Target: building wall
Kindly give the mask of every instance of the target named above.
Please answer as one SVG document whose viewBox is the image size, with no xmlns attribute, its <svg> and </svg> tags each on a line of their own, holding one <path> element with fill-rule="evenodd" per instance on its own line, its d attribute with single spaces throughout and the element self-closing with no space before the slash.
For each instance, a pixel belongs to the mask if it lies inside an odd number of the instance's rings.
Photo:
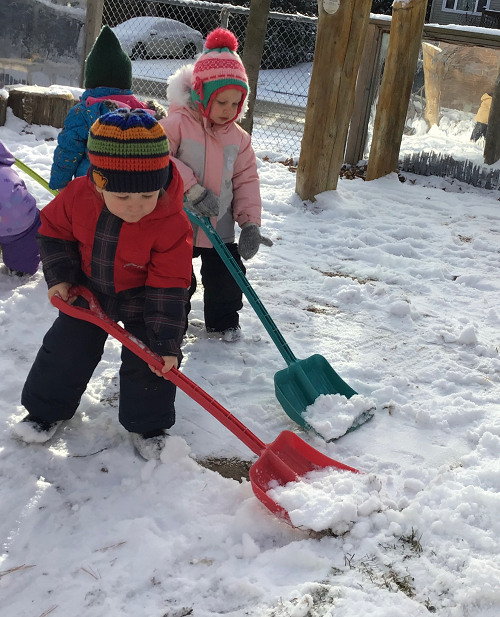
<svg viewBox="0 0 500 617">
<path fill-rule="evenodd" d="M 446 25 L 449 24 L 460 24 L 479 25 L 480 15 L 446 10 L 447 11 L 442 10 L 443 4 L 443 0 L 433 0 L 432 6 L 429 19 L 429 23 L 434 23 Z M 500 0 L 489 0 L 485 7 L 491 10 L 500 11 Z M 477 24 L 471 23 L 477 20 Z"/>
</svg>

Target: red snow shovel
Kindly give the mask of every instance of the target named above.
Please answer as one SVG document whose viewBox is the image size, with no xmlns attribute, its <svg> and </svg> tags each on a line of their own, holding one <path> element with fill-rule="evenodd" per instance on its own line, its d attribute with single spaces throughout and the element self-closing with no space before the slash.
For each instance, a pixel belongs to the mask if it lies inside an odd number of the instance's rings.
<svg viewBox="0 0 500 617">
<path fill-rule="evenodd" d="M 251 466 L 249 474 L 253 490 L 258 499 L 272 512 L 287 523 L 291 524 L 288 512 L 268 495 L 269 489 L 285 485 L 290 482 L 297 481 L 306 473 L 323 468 L 334 467 L 341 470 L 359 473 L 356 469 L 345 465 L 330 458 L 311 447 L 291 431 L 284 431 L 270 444 L 265 444 L 227 410 L 181 372 L 173 368 L 164 375 L 218 420 L 258 456 L 258 460 Z M 101 327 L 147 363 L 160 371 L 163 366 L 162 358 L 108 317 L 101 308 L 96 298 L 86 287 L 74 286 L 69 291 L 70 299 L 81 295 L 89 304 L 90 309 L 73 306 L 62 300 L 60 296 L 52 296 L 51 303 L 61 311 L 73 317 L 87 321 Z"/>
</svg>

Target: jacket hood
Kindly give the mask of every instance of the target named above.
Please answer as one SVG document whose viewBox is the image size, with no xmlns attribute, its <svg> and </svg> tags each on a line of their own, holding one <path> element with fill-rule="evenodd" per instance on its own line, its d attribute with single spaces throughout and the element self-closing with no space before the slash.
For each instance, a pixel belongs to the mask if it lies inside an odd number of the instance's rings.
<svg viewBox="0 0 500 617">
<path fill-rule="evenodd" d="M 15 162 L 15 158 L 14 156 L 0 140 L 0 165 L 8 166 L 12 166 Z"/>
<path fill-rule="evenodd" d="M 195 111 L 199 110 L 191 98 L 191 80 L 194 67 L 193 63 L 182 66 L 167 80 L 167 99 L 172 105 L 183 107 L 187 107 Z M 240 112 L 233 122 L 237 122 L 242 119 L 247 114 L 249 92 L 246 97 Z"/>
</svg>

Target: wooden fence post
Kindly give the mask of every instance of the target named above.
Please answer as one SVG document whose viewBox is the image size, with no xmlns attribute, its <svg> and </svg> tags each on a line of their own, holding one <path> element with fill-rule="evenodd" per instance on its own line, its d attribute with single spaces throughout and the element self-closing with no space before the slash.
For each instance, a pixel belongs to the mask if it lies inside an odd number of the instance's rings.
<svg viewBox="0 0 500 617">
<path fill-rule="evenodd" d="M 494 87 L 490 111 L 488 119 L 488 123 L 485 142 L 484 155 L 484 163 L 488 165 L 492 165 L 500 159 L 500 70 Z"/>
<path fill-rule="evenodd" d="M 393 3 L 392 18 L 389 43 L 376 113 L 372 142 L 366 176 L 366 180 L 372 180 L 381 177 L 397 170 L 399 153 L 420 46 L 425 15 L 428 0 L 399 0 Z"/>
<path fill-rule="evenodd" d="M 86 18 L 84 28 L 84 35 L 83 52 L 82 65 L 80 77 L 80 87 L 83 87 L 84 78 L 85 62 L 86 58 L 90 51 L 102 27 L 102 20 L 104 0 L 87 0 Z"/>
<path fill-rule="evenodd" d="M 339 175 L 344 157 L 344 150 L 349 123 L 353 111 L 356 81 L 366 35 L 371 5 L 371 0 L 341 0 L 339 9 L 334 15 L 326 12 L 321 1 L 318 4 L 319 14 L 317 35 L 313 66 L 306 111 L 305 124 L 296 181 L 296 191 L 302 199 L 314 200 L 314 196 L 324 191 L 336 189 Z"/>
<path fill-rule="evenodd" d="M 445 64 L 441 49 L 429 43 L 422 42 L 425 95 L 426 104 L 425 117 L 431 127 L 439 124 L 440 108 L 441 90 Z"/>
<path fill-rule="evenodd" d="M 377 67 L 382 39 L 383 31 L 377 26 L 369 24 L 361 62 L 357 78 L 354 109 L 351 119 L 345 152 L 344 162 L 355 166 L 363 157 L 371 109 L 376 88 L 380 78 L 380 66 Z"/>
<path fill-rule="evenodd" d="M 240 126 L 250 134 L 252 133 L 253 125 L 253 117 L 257 92 L 258 80 L 266 33 L 271 0 L 251 0 L 244 46 L 242 54 L 242 61 L 247 72 L 249 82 L 250 92 L 248 98 L 248 110 L 246 116 L 240 122 Z"/>
</svg>

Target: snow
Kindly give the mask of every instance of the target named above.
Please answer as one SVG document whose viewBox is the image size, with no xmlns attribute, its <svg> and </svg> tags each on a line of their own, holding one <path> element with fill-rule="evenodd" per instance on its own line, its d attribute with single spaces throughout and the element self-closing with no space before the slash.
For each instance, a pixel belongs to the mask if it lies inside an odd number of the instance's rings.
<svg viewBox="0 0 500 617">
<path fill-rule="evenodd" d="M 47 94 L 64 94 L 68 93 L 72 94 L 73 98 L 77 101 L 79 100 L 85 89 L 69 86 L 51 85 L 48 89 Z"/>
<path fill-rule="evenodd" d="M 339 535 L 351 530 L 354 536 L 358 537 L 368 531 L 370 526 L 368 521 L 363 525 L 358 517 L 368 517 L 375 512 L 385 509 L 379 495 L 381 484 L 375 476 L 357 474 L 350 471 L 340 470 L 332 467 L 325 470 L 309 472 L 302 480 L 269 490 L 267 494 L 288 512 L 293 525 L 317 531 L 331 529 L 334 534 Z M 356 530 L 351 529 L 356 523 Z"/>
<path fill-rule="evenodd" d="M 372 416 L 376 406 L 374 401 L 364 396 L 355 395 L 348 399 L 344 396 L 339 394 L 330 394 L 328 395 L 320 395 L 312 405 L 308 406 L 303 416 L 307 423 L 317 431 L 321 437 L 328 441 L 343 436 L 351 427 L 356 425 L 359 419 Z"/>
<path fill-rule="evenodd" d="M 49 0 L 35 0 L 39 3 L 56 11 L 62 12 L 72 16 L 78 18 L 82 21 L 85 21 L 86 13 L 86 9 L 77 7 L 72 7 L 69 2 L 65 5 L 57 4 Z"/>
<path fill-rule="evenodd" d="M 0 88 L 0 98 L 7 99 L 8 99 L 9 94 L 8 91 L 2 88 Z"/>
<path fill-rule="evenodd" d="M 129 435 L 116 420 L 120 345 L 111 338 L 73 420 L 63 423 L 49 443 L 28 445 L 13 437 L 12 427 L 25 415 L 19 403 L 22 386 L 44 336 L 57 313 L 49 304 L 41 272 L 23 280 L 0 274 L 0 536 L 0 613 L 22 617 L 53 615 L 180 617 L 186 616 L 349 617 L 423 617 L 433 612 L 442 617 L 497 617 L 500 605 L 500 425 L 499 414 L 500 233 L 499 192 L 473 188 L 442 178 L 408 176 L 404 184 L 394 174 L 373 182 L 341 180 L 337 191 L 322 193 L 314 203 L 304 202 L 294 193 L 295 176 L 282 164 L 258 160 L 264 206 L 262 231 L 275 242 L 246 263 L 248 278 L 297 357 L 306 358 L 319 352 L 359 395 L 376 401 L 374 418 L 331 444 L 299 428 L 284 412 L 275 399 L 273 377 L 285 364 L 247 301 L 241 314 L 242 339 L 230 344 L 204 336 L 201 288 L 193 299 L 192 321 L 185 341 L 182 371 L 268 444 L 284 430 L 293 430 L 318 451 L 363 473 L 372 483 L 358 490 L 351 473 L 352 490 L 343 494 L 323 488 L 316 494 L 338 505 L 338 523 L 349 529 L 335 535 L 334 510 L 303 512 L 307 527 L 315 526 L 322 531 L 293 528 L 271 514 L 254 495 L 250 482 L 225 477 L 206 467 L 207 459 L 222 458 L 235 477 L 237 461 L 256 461 L 244 444 L 182 392 L 177 397 L 177 420 L 160 461 L 144 461 L 134 452 Z M 8 111 L 7 125 L 0 128 L 0 137 L 15 155 L 48 179 L 58 132 L 50 127 L 29 127 Z M 42 208 L 51 195 L 20 172 Z"/>
</svg>

